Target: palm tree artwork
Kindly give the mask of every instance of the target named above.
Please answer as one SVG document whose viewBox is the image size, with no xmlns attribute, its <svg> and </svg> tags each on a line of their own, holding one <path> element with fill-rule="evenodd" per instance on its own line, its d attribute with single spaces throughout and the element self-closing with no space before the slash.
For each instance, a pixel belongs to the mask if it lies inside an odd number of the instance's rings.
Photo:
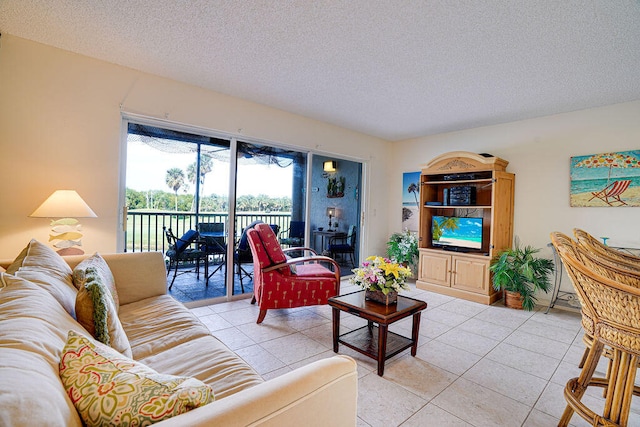
<svg viewBox="0 0 640 427">
<path fill-rule="evenodd" d="M 178 190 L 185 185 L 185 176 L 183 170 L 179 168 L 172 168 L 167 171 L 165 181 L 168 187 L 174 191 L 175 197 L 175 211 L 179 210 L 178 209 Z"/>
<path fill-rule="evenodd" d="M 442 236 L 444 231 L 449 230 L 453 231 L 459 229 L 459 218 L 455 217 L 442 217 L 442 220 L 438 221 L 433 221 L 432 230 L 432 236 L 434 241 L 438 241 Z"/>
<path fill-rule="evenodd" d="M 416 204 L 417 207 L 419 205 L 418 198 L 419 189 L 418 185 L 415 182 L 411 182 L 408 187 L 407 190 L 408 193 L 413 194 Z"/>
</svg>

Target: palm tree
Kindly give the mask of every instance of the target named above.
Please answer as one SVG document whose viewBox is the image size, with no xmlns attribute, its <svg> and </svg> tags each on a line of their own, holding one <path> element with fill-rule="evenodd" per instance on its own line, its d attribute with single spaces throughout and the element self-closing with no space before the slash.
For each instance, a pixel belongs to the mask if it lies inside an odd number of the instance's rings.
<svg viewBox="0 0 640 427">
<path fill-rule="evenodd" d="M 460 227 L 458 226 L 459 222 L 459 218 L 455 217 L 443 217 L 443 220 L 439 222 L 437 220 L 433 221 L 432 237 L 434 241 L 438 241 L 441 237 L 444 230 L 456 230 Z"/>
<path fill-rule="evenodd" d="M 183 170 L 179 168 L 172 168 L 167 170 L 166 177 L 166 184 L 174 191 L 175 197 L 175 211 L 179 210 L 178 209 L 178 191 L 185 183 L 185 178 Z"/>
<path fill-rule="evenodd" d="M 213 168 L 213 160 L 211 156 L 206 154 L 202 154 L 200 158 L 200 171 L 199 176 L 200 176 L 199 199 L 200 201 L 202 196 L 205 180 L 206 174 L 210 173 Z M 187 175 L 189 182 L 195 185 L 196 183 L 196 175 L 197 161 L 189 165 L 187 169 Z M 195 205 L 193 205 L 191 209 L 195 210 Z M 195 197 L 193 202 L 195 204 Z"/>
<path fill-rule="evenodd" d="M 413 193 L 415 199 L 416 205 L 417 206 L 419 206 L 418 197 L 417 195 L 419 191 L 419 188 L 417 184 L 416 183 L 412 183 L 408 186 L 407 190 L 409 193 Z"/>
</svg>

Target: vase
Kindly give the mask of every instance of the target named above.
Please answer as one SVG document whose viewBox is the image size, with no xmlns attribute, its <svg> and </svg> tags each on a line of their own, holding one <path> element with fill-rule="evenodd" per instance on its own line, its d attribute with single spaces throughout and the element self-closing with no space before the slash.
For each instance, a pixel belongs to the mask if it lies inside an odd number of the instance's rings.
<svg viewBox="0 0 640 427">
<path fill-rule="evenodd" d="M 386 296 L 382 291 L 365 290 L 365 298 L 374 301 L 378 302 L 382 304 L 387 305 L 396 304 L 397 300 L 398 293 L 394 291 L 390 291 Z"/>
<path fill-rule="evenodd" d="M 509 308 L 523 310 L 522 302 L 522 298 L 521 293 L 504 290 L 504 300 L 505 306 Z"/>
</svg>

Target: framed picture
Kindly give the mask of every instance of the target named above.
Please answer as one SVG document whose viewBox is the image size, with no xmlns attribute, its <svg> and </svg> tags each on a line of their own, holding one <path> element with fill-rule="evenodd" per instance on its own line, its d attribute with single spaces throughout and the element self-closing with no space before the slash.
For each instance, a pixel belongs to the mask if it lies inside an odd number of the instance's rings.
<svg viewBox="0 0 640 427">
<path fill-rule="evenodd" d="M 402 228 L 411 231 L 418 231 L 419 225 L 419 203 L 420 197 L 419 193 L 420 189 L 420 172 L 405 172 L 403 175 L 402 186 Z"/>
<path fill-rule="evenodd" d="M 595 154 L 591 155 L 571 157 L 570 170 L 571 177 L 570 196 L 570 207 L 597 207 L 640 206 L 640 150 L 620 152 Z"/>
</svg>

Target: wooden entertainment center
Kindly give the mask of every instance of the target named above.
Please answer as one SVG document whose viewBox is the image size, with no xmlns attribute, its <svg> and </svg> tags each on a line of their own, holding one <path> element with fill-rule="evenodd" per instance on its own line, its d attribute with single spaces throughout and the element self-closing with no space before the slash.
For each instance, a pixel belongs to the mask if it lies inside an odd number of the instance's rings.
<svg viewBox="0 0 640 427">
<path fill-rule="evenodd" d="M 490 155 L 458 151 L 440 155 L 429 162 L 421 172 L 420 195 L 419 259 L 418 278 L 416 284 L 418 288 L 490 305 L 501 297 L 501 292 L 494 291 L 490 278 L 489 266 L 492 258 L 500 251 L 511 246 L 513 238 L 513 219 L 515 175 L 505 171 L 508 161 Z M 462 234 L 468 222 L 469 236 L 462 236 L 455 240 L 456 234 Z M 474 234 L 474 227 L 483 230 Z M 448 232 L 452 238 L 445 237 Z M 447 225 L 441 229 L 440 224 Z M 436 224 L 434 229 L 434 216 Z"/>
</svg>

